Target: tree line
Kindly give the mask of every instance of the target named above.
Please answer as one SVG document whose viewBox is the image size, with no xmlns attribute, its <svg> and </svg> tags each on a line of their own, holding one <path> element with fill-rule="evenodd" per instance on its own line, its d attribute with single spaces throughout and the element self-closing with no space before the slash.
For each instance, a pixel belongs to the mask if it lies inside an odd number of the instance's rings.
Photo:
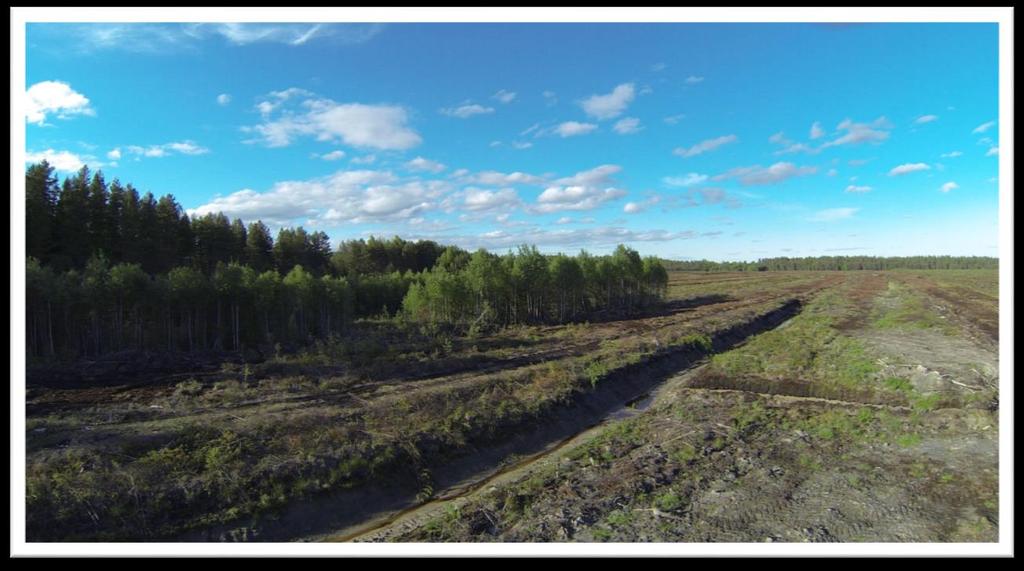
<svg viewBox="0 0 1024 571">
<path fill-rule="evenodd" d="M 412 242 L 398 238 L 342 241 L 333 252 L 326 233 L 281 227 L 275 240 L 265 223 L 230 220 L 221 213 L 190 217 L 171 195 L 140 194 L 132 185 L 111 181 L 85 167 L 61 183 L 45 161 L 26 168 L 27 310 L 26 336 L 29 355 L 41 359 L 93 356 L 126 349 L 182 351 L 233 350 L 273 343 L 305 343 L 339 334 L 356 318 L 394 315 L 417 323 L 458 327 L 501 326 L 523 323 L 563 323 L 603 310 L 632 310 L 662 298 L 667 288 L 667 271 L 656 258 L 641 258 L 636 251 L 621 245 L 612 256 L 547 256 L 528 246 L 501 256 L 481 250 L 474 253 L 426 240 Z"/>
<path fill-rule="evenodd" d="M 796 258 L 786 257 L 763 258 L 752 262 L 739 261 L 733 262 L 721 262 L 706 260 L 692 260 L 688 261 L 662 260 L 663 265 L 670 271 L 702 271 L 706 272 L 729 271 L 777 271 L 810 270 L 837 271 L 911 269 L 998 269 L 998 258 L 974 256 L 916 256 L 894 257 L 862 256 L 821 256 Z"/>
</svg>

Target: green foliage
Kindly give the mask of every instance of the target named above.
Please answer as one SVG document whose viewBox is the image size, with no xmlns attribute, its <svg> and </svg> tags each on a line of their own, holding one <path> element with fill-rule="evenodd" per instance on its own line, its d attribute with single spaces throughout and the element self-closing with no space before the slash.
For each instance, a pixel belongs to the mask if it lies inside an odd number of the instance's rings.
<svg viewBox="0 0 1024 571">
<path fill-rule="evenodd" d="M 666 512 L 672 512 L 682 508 L 685 504 L 685 498 L 672 490 L 670 490 L 657 496 L 654 501 L 654 505 L 659 509 Z"/>
</svg>

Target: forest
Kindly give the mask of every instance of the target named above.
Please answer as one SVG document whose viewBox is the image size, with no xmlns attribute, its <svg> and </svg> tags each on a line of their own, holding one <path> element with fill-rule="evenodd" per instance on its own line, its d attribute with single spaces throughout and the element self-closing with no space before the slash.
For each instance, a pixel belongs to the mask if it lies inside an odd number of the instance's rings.
<svg viewBox="0 0 1024 571">
<path fill-rule="evenodd" d="M 229 219 L 221 213 L 190 217 L 170 194 L 158 199 L 116 179 L 108 184 L 101 172 L 91 173 L 87 166 L 60 182 L 46 161 L 29 166 L 26 173 L 27 303 L 26 339 L 28 355 L 35 360 L 72 359 L 131 349 L 179 351 L 234 350 L 266 344 L 303 344 L 345 333 L 347 326 L 360 317 L 398 318 L 404 322 L 464 330 L 529 323 L 560 323 L 583 319 L 599 311 L 628 311 L 654 303 L 666 293 L 668 275 L 661 261 L 620 245 L 611 256 L 544 254 L 527 244 L 504 255 L 400 238 L 343 241 L 333 251 L 326 233 L 281 227 L 275 239 L 264 223 Z"/>
</svg>

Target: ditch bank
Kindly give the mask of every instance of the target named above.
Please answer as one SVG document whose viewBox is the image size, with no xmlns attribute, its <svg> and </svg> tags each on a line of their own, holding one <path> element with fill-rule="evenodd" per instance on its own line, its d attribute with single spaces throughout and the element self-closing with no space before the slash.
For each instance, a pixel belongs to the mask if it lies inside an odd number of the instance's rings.
<svg viewBox="0 0 1024 571">
<path fill-rule="evenodd" d="M 708 343 L 689 343 L 664 348 L 642 361 L 618 368 L 603 376 L 592 389 L 579 392 L 569 401 L 547 409 L 542 415 L 524 418 L 470 436 L 460 450 L 441 450 L 425 435 L 416 441 L 415 448 L 392 461 L 395 477 L 386 479 L 371 478 L 348 489 L 294 501 L 276 512 L 238 519 L 232 524 L 192 531 L 168 540 L 173 541 L 349 541 L 385 526 L 407 513 L 433 502 L 450 500 L 472 492 L 500 475 L 532 462 L 564 446 L 581 433 L 600 424 L 624 406 L 648 393 L 668 379 L 698 364 L 711 354 L 730 350 L 754 335 L 774 329 L 798 314 L 804 305 L 800 299 L 792 299 L 771 311 L 710 334 Z"/>
</svg>

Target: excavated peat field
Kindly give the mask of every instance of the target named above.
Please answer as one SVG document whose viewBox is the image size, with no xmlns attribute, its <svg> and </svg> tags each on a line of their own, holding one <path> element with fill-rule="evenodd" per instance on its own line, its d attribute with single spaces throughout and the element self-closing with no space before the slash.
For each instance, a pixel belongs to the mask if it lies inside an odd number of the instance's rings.
<svg viewBox="0 0 1024 571">
<path fill-rule="evenodd" d="M 266 363 L 241 376 L 227 367 L 196 376 L 203 388 L 194 396 L 182 397 L 177 374 L 81 388 L 30 384 L 28 442 L 30 471 L 69 451 L 120 455 L 125 443 L 158 451 L 175 443 L 183 425 L 200 425 L 259 441 L 272 424 L 276 440 L 298 441 L 302 452 L 275 451 L 244 468 L 263 478 L 293 469 L 307 479 L 319 478 L 305 462 L 336 467 L 330 438 L 365 439 L 365 450 L 398 450 L 393 458 L 322 491 L 283 496 L 270 508 L 231 518 L 205 504 L 206 516 L 178 504 L 179 518 L 155 529 L 105 530 L 100 523 L 38 533 L 39 540 L 322 541 L 992 541 L 999 519 L 995 509 L 997 393 L 992 394 L 996 340 L 976 341 L 988 331 L 969 318 L 988 306 L 959 311 L 923 283 L 903 274 L 802 272 L 755 274 L 671 273 L 670 300 L 661 309 L 628 319 L 609 314 L 584 325 L 535 327 L 459 343 L 448 355 L 417 360 L 400 350 L 368 370 L 336 364 Z M 838 291 L 848 302 L 848 311 L 831 322 L 843 338 L 858 339 L 882 364 L 874 376 L 902 375 L 913 389 L 880 393 L 863 386 L 818 386 L 812 375 L 723 374 L 707 356 L 742 351 L 750 341 L 800 327 L 801 312 L 821 296 Z M 875 329 L 876 314 L 903 293 L 890 282 L 917 294 L 927 310 L 969 333 L 959 336 L 928 329 Z M 504 395 L 513 400 L 544 400 L 538 407 L 505 416 L 474 410 Z M 566 380 L 591 358 L 612 364 L 582 386 Z M 961 362 L 937 363 L 927 348 L 954 347 Z M 939 393 L 924 410 L 915 398 Z M 877 349 L 899 339 L 895 353 Z M 231 394 L 219 382 L 235 382 Z"/>
<path fill-rule="evenodd" d="M 900 272 L 855 272 L 827 285 L 839 297 L 807 305 L 806 313 L 714 360 L 670 377 L 646 398 L 539 458 L 532 458 L 475 488 L 413 510 L 365 532 L 334 536 L 333 540 L 377 541 L 538 542 L 556 541 L 603 542 L 985 542 L 998 541 L 998 412 L 996 330 L 990 319 L 997 299 L 975 295 L 965 306 L 951 306 L 950 293 L 930 277 Z M 789 331 L 801 344 L 805 333 L 822 336 L 821 323 L 827 323 L 826 342 L 809 349 L 813 363 L 772 369 L 771 351 Z M 828 381 L 831 369 L 843 364 L 863 365 L 872 360 L 875 365 L 860 385 Z M 729 363 L 759 361 L 756 373 L 730 374 Z"/>
</svg>

